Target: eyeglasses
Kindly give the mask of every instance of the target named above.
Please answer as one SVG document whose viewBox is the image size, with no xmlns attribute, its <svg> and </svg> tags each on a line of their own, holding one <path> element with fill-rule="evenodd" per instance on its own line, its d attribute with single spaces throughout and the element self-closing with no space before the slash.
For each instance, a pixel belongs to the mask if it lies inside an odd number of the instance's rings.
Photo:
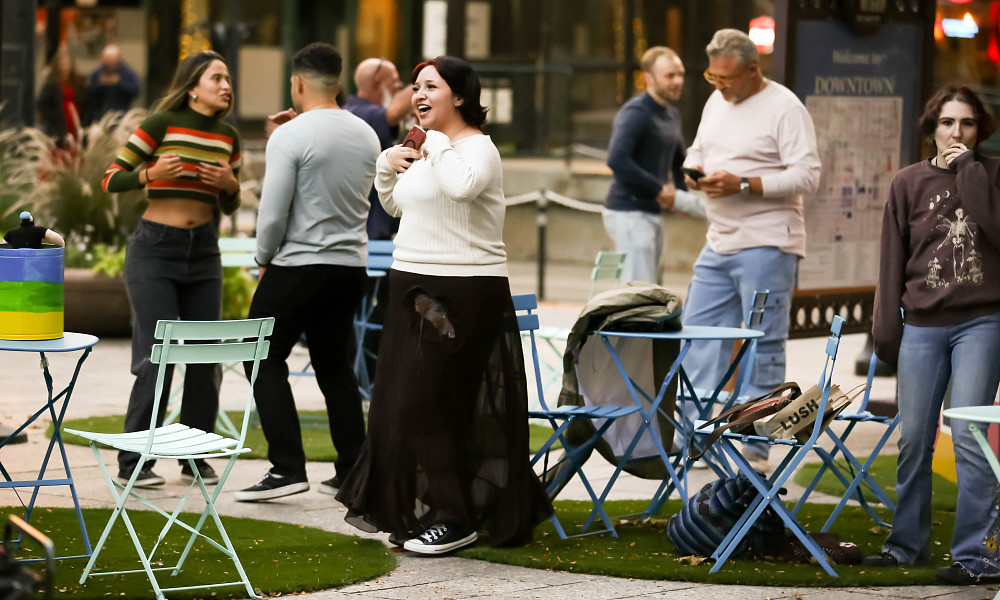
<svg viewBox="0 0 1000 600">
<path fill-rule="evenodd" d="M 372 77 L 373 80 L 377 80 L 378 75 L 381 70 L 384 63 L 386 62 L 385 59 L 379 58 L 379 62 L 377 67 Z"/>
<path fill-rule="evenodd" d="M 732 84 L 736 80 L 740 78 L 744 73 L 731 76 L 722 76 L 713 74 L 707 68 L 703 73 L 704 78 L 709 84 L 714 85 L 718 84 L 724 86 Z"/>
</svg>

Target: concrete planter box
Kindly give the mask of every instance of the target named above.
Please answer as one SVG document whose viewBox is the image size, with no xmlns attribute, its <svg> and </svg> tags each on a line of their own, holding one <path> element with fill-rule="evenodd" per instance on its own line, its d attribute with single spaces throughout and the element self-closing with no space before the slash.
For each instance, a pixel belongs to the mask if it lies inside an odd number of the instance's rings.
<svg viewBox="0 0 1000 600">
<path fill-rule="evenodd" d="M 95 273 L 89 269 L 81 268 L 66 268 L 65 273 L 65 331 L 93 334 L 99 337 L 127 337 L 131 335 L 130 308 L 122 276 L 110 277 L 102 273 Z"/>
</svg>

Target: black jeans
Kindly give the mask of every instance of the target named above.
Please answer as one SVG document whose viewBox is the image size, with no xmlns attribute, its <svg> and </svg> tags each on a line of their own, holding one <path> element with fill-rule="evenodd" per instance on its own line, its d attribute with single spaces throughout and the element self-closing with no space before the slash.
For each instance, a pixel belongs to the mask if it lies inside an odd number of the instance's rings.
<svg viewBox="0 0 1000 600">
<path fill-rule="evenodd" d="M 274 316 L 275 320 L 268 357 L 260 363 L 254 393 L 264 435 L 268 443 L 268 457 L 273 466 L 272 471 L 280 475 L 305 475 L 306 458 L 303 451 L 300 424 L 288 376 L 287 359 L 295 343 L 304 331 L 317 383 L 325 399 L 331 437 L 338 454 L 335 464 L 336 474 L 344 479 L 356 460 L 365 436 L 364 418 L 358 384 L 353 365 L 357 349 L 354 330 L 354 316 L 364 293 L 367 276 L 364 268 L 320 264 L 294 267 L 269 266 L 259 283 L 250 308 L 249 318 Z M 248 377 L 253 363 L 245 363 Z"/>
<path fill-rule="evenodd" d="M 156 324 L 160 319 L 215 320 L 220 319 L 222 284 L 222 274 L 216 225 L 209 223 L 192 228 L 178 228 L 142 219 L 128 241 L 124 270 L 124 278 L 132 312 L 132 356 L 131 371 L 136 377 L 129 400 L 124 429 L 128 432 L 144 430 L 150 427 L 158 365 L 152 363 L 150 358 Z M 217 365 L 187 365 L 185 374 L 180 423 L 206 431 L 213 431 L 218 409 L 221 368 Z M 157 418 L 157 425 L 162 425 L 169 397 L 173 369 L 168 367 Z M 119 469 L 132 471 L 140 457 L 135 453 L 119 452 Z M 143 466 L 152 466 L 152 460 Z"/>
</svg>

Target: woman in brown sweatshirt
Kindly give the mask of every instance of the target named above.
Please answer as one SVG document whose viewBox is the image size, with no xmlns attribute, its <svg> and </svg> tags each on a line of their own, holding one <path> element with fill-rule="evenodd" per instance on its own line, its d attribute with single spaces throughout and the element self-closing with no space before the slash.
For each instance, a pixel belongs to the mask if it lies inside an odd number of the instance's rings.
<svg viewBox="0 0 1000 600">
<path fill-rule="evenodd" d="M 934 144 L 935 156 L 901 170 L 893 180 L 883 219 L 880 271 L 876 295 L 873 331 L 876 352 L 883 361 L 897 366 L 900 431 L 897 477 L 898 501 L 891 530 L 880 555 L 865 558 L 866 565 L 877 566 L 922 563 L 929 559 L 932 455 L 942 402 L 951 379 L 951 407 L 992 405 L 1000 380 L 1000 160 L 981 156 L 976 148 L 994 132 L 994 122 L 979 99 L 969 88 L 946 86 L 929 100 L 920 119 L 921 130 Z M 937 569 L 938 577 L 955 584 L 1000 581 L 1000 558 L 998 551 L 997 480 L 964 421 L 951 422 L 959 490 L 951 552 L 954 565 Z"/>
</svg>

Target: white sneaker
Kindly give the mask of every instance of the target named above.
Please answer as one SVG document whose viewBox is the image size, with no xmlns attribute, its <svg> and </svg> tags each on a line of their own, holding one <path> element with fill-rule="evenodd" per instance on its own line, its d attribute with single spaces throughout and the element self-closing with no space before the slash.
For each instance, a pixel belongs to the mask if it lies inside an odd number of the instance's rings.
<svg viewBox="0 0 1000 600">
<path fill-rule="evenodd" d="M 475 530 L 465 536 L 460 530 L 441 524 L 435 524 L 416 537 L 405 542 L 403 546 L 406 550 L 422 554 L 435 555 L 446 553 L 474 543 L 479 537 Z"/>
</svg>

